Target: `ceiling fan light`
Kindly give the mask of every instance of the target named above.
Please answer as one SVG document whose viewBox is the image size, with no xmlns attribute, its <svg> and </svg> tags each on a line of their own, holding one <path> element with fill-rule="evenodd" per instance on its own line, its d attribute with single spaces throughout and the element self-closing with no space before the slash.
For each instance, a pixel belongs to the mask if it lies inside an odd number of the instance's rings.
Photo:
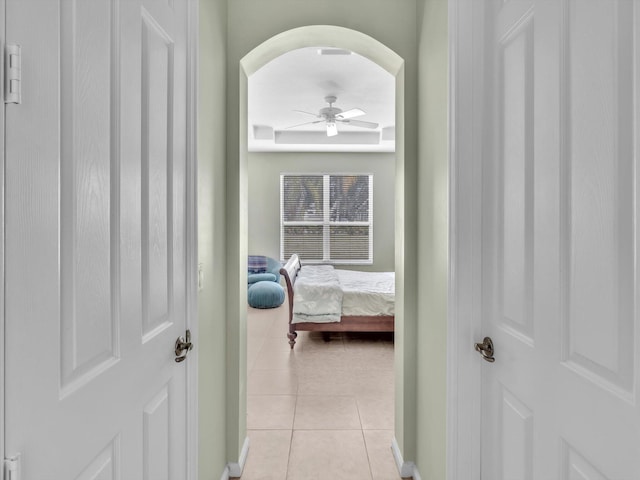
<svg viewBox="0 0 640 480">
<path fill-rule="evenodd" d="M 329 137 L 336 136 L 338 133 L 337 127 L 335 122 L 327 122 L 327 127 L 326 129 L 328 138 Z"/>
</svg>

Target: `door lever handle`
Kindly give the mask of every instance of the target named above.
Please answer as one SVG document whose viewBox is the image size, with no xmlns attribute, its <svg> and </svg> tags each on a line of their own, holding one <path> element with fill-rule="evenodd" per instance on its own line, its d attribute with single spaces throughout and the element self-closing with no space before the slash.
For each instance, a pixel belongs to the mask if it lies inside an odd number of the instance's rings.
<svg viewBox="0 0 640 480">
<path fill-rule="evenodd" d="M 185 360 L 187 356 L 189 351 L 193 350 L 193 344 L 191 343 L 191 339 L 190 330 L 187 329 L 186 332 L 185 337 L 180 337 L 176 340 L 175 347 L 174 351 L 176 356 L 175 361 L 179 363 Z"/>
<path fill-rule="evenodd" d="M 475 350 L 481 354 L 484 360 L 491 363 L 495 362 L 494 352 L 494 348 L 492 340 L 490 337 L 485 337 L 482 343 L 475 343 Z"/>
</svg>

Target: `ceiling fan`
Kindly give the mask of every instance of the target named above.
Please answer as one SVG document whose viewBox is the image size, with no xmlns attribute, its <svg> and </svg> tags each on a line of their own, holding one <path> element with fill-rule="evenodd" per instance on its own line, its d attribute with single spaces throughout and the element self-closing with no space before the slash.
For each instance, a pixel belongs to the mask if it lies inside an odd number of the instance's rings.
<svg viewBox="0 0 640 480">
<path fill-rule="evenodd" d="M 378 123 L 356 120 L 351 118 L 359 116 L 366 114 L 363 110 L 356 108 L 345 111 L 332 105 L 337 101 L 337 96 L 327 96 L 323 99 L 330 105 L 327 107 L 321 108 L 317 114 L 299 110 L 294 111 L 314 116 L 317 120 L 307 122 L 291 126 L 285 128 L 288 129 L 298 127 L 303 125 L 314 124 L 325 122 L 327 135 L 330 137 L 338 134 L 337 123 L 347 124 L 353 126 L 374 129 L 378 127 Z"/>
</svg>

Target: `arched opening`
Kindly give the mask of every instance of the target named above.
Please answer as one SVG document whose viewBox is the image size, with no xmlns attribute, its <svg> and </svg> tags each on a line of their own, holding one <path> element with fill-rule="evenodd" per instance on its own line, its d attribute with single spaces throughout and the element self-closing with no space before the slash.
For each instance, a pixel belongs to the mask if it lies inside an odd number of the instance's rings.
<svg viewBox="0 0 640 480">
<path fill-rule="evenodd" d="M 404 382 L 405 356 L 404 313 L 405 309 L 404 284 L 405 263 L 404 240 L 405 221 L 404 210 L 405 195 L 404 92 L 404 61 L 395 52 L 371 37 L 356 31 L 336 26 L 319 25 L 302 27 L 287 31 L 273 37 L 255 48 L 240 61 L 239 96 L 239 151 L 237 171 L 232 173 L 231 179 L 237 174 L 237 184 L 230 184 L 228 198 L 237 199 L 237 204 L 230 207 L 237 212 L 239 223 L 227 239 L 233 247 L 230 251 L 238 257 L 231 260 L 238 265 L 245 265 L 247 256 L 247 208 L 248 146 L 247 116 L 248 78 L 260 68 L 279 56 L 291 50 L 319 45 L 350 50 L 378 64 L 395 78 L 396 111 L 395 204 L 395 268 L 396 276 L 395 343 L 395 436 L 399 439 L 403 438 L 405 426 L 404 397 L 405 388 L 411 388 Z M 237 296 L 232 293 L 228 315 L 229 319 L 239 318 L 239 325 L 228 324 L 227 338 L 236 338 L 238 347 L 228 357 L 229 380 L 227 384 L 228 392 L 228 403 L 227 445 L 230 458 L 241 458 L 246 453 L 247 445 L 244 436 L 246 428 L 246 271 L 240 272 Z"/>
</svg>

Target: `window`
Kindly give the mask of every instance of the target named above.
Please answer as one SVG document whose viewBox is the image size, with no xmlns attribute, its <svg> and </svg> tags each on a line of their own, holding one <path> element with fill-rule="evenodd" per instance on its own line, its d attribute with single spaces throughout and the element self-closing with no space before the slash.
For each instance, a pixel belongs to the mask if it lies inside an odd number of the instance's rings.
<svg viewBox="0 0 640 480">
<path fill-rule="evenodd" d="M 373 239 L 372 234 L 372 189 L 373 175 L 291 174 L 282 174 L 281 179 L 281 259 L 286 259 L 296 252 L 304 262 L 323 262 L 341 264 L 372 264 Z"/>
</svg>

